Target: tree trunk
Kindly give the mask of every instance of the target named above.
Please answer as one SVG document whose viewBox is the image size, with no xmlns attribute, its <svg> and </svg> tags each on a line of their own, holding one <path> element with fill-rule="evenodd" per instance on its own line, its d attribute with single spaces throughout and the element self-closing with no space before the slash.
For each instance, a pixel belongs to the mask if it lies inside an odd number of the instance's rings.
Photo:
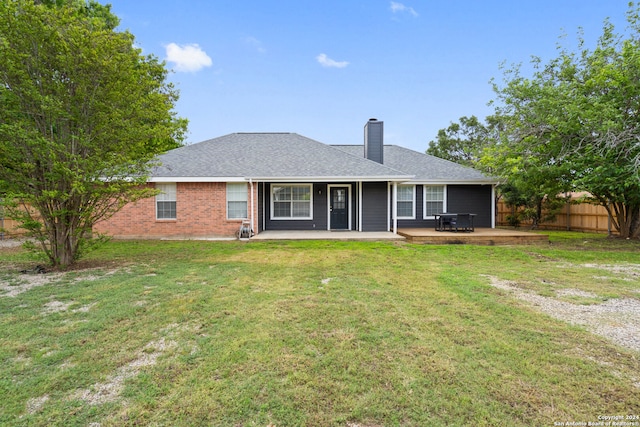
<svg viewBox="0 0 640 427">
<path fill-rule="evenodd" d="M 618 232 L 621 238 L 640 238 L 640 205 L 636 204 L 629 205 L 619 202 L 607 204 L 608 205 L 602 204 L 607 210 L 612 219 L 612 223 L 614 227 Z"/>
<path fill-rule="evenodd" d="M 51 222 L 52 226 L 49 233 L 49 250 L 48 255 L 53 266 L 65 268 L 74 263 L 77 257 L 77 253 L 79 241 L 77 234 L 77 228 L 74 223 L 72 218 L 68 215 L 61 215 L 53 218 Z"/>
</svg>

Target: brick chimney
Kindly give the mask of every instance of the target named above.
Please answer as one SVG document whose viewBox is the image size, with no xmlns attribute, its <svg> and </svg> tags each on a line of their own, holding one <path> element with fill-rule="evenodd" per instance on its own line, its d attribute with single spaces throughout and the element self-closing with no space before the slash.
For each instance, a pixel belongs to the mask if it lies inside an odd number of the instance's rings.
<svg viewBox="0 0 640 427">
<path fill-rule="evenodd" d="M 365 158 L 375 161 L 383 165 L 384 146 L 383 135 L 383 122 L 379 121 L 375 118 L 371 118 L 364 126 L 364 154 Z"/>
</svg>

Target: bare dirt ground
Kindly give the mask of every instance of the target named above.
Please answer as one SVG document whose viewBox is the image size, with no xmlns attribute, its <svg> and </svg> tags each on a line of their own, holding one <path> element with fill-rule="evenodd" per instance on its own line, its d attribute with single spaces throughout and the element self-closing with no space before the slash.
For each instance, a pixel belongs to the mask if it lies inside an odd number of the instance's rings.
<svg viewBox="0 0 640 427">
<path fill-rule="evenodd" d="M 553 317 L 573 324 L 583 326 L 591 332 L 604 337 L 617 344 L 640 352 L 640 300 L 627 298 L 623 299 L 611 299 L 598 304 L 590 304 L 586 305 L 574 304 L 551 297 L 543 296 L 531 291 L 522 288 L 515 282 L 503 280 L 492 276 L 488 276 L 491 285 L 499 289 L 509 292 L 519 299 L 528 302 L 532 307 Z M 561 289 L 556 292 L 556 298 L 569 295 L 595 299 L 597 295 L 575 289 Z M 636 270 L 632 268 L 631 275 L 637 274 Z"/>
<path fill-rule="evenodd" d="M 0 240 L 0 248 L 13 248 L 21 246 L 24 242 L 26 240 L 22 239 L 5 239 L 7 238 Z"/>
</svg>

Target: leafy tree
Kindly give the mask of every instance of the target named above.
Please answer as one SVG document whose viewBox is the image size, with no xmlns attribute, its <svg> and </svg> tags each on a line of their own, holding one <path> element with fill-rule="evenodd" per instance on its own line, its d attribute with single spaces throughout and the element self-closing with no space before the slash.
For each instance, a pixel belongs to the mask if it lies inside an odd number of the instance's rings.
<svg viewBox="0 0 640 427">
<path fill-rule="evenodd" d="M 507 219 L 512 225 L 519 226 L 522 220 L 531 221 L 531 228 L 536 229 L 542 222 L 553 221 L 560 210 L 566 204 L 566 198 L 561 195 L 563 188 L 561 182 L 558 178 L 559 173 L 558 169 L 535 164 L 535 160 L 530 158 L 528 162 L 519 157 L 509 158 L 514 160 L 515 167 L 501 169 L 504 181 L 498 188 L 500 196 L 507 205 L 514 208 L 511 217 Z M 487 157 L 482 161 L 487 161 Z"/>
<path fill-rule="evenodd" d="M 504 119 L 506 137 L 501 142 L 506 146 L 501 154 L 522 160 L 514 167 L 525 171 L 529 159 L 535 159 L 534 164 L 552 173 L 548 176 L 555 179 L 564 186 L 591 193 L 594 199 L 609 211 L 615 227 L 622 237 L 636 238 L 640 236 L 640 145 L 637 140 L 640 132 L 640 30 L 638 9 L 631 3 L 627 15 L 629 26 L 627 39 L 617 35 L 612 24 L 605 20 L 602 34 L 594 50 L 586 49 L 583 37 L 579 35 L 578 53 L 574 53 L 560 47 L 558 57 L 545 64 L 538 58 L 533 59 L 534 73 L 528 78 L 521 75 L 519 67 L 505 70 L 503 85 L 493 84 L 499 103 L 497 113 Z M 518 153 L 526 153 L 518 157 L 514 157 Z"/>
<path fill-rule="evenodd" d="M 117 20 L 108 9 L 97 4 L 72 1 L 54 1 L 12 0 L 0 2 L 0 152 L 0 186 L 8 201 L 19 202 L 34 208 L 38 214 L 13 206 L 11 214 L 35 237 L 53 265 L 65 267 L 77 260 L 95 222 L 107 218 L 127 203 L 153 194 L 153 190 L 143 186 L 155 155 L 180 145 L 186 128 L 186 121 L 177 117 L 173 111 L 178 93 L 166 80 L 167 74 L 164 65 L 155 58 L 142 56 L 140 50 L 133 47 L 134 38 L 129 32 L 115 32 Z"/>
<path fill-rule="evenodd" d="M 491 139 L 495 137 L 494 132 L 496 122 L 489 118 L 487 125 L 480 122 L 476 116 L 468 117 L 464 116 L 459 119 L 459 123 L 451 123 L 449 127 L 438 131 L 437 139 L 429 142 L 429 146 L 425 153 L 471 167 L 477 167 L 483 148 L 492 143 Z"/>
<path fill-rule="evenodd" d="M 520 147 L 515 151 L 512 144 L 505 144 L 502 140 L 509 137 L 503 131 L 502 117 L 497 115 L 487 117 L 485 123 L 480 122 L 475 116 L 460 118 L 459 123 L 452 123 L 448 128 L 440 130 L 436 141 L 431 141 L 427 153 L 478 169 L 493 176 L 501 177 L 503 183 L 498 186 L 498 196 L 515 209 L 510 219 L 515 224 L 520 224 L 520 220 L 530 220 L 533 228 L 537 228 L 540 222 L 552 220 L 563 202 L 556 196 L 562 189 L 556 178 L 554 168 L 546 167 L 533 156 L 523 157 L 527 150 Z"/>
</svg>

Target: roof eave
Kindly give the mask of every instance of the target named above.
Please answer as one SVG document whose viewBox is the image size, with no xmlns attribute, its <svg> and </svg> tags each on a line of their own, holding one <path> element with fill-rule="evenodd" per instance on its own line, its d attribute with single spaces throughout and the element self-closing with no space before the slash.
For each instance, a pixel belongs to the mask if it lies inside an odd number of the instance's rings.
<svg viewBox="0 0 640 427">
<path fill-rule="evenodd" d="M 402 175 L 398 176 L 322 176 L 318 177 L 310 176 L 273 177 L 265 176 L 258 176 L 247 178 L 256 181 L 281 182 L 347 182 L 351 181 L 366 182 L 379 182 L 383 181 L 400 182 L 404 182 L 415 177 L 414 176 L 406 175 Z"/>
<path fill-rule="evenodd" d="M 496 185 L 500 182 L 493 180 L 454 180 L 446 179 L 426 180 L 417 179 L 405 182 L 408 184 L 416 184 L 439 185 L 443 185 L 447 184 L 452 185 Z"/>
<path fill-rule="evenodd" d="M 258 176 L 254 177 L 196 177 L 190 176 L 186 177 L 156 176 L 149 178 L 148 182 L 181 182 L 185 183 L 206 182 L 243 182 L 250 181 L 260 182 L 264 181 L 273 182 L 346 182 L 351 181 L 374 182 L 388 181 L 393 182 L 404 182 L 413 178 L 413 176 L 404 175 L 406 176 L 335 176 L 328 177 L 324 176 L 319 177 L 301 176 L 284 177 L 280 176 L 270 177 L 262 177 Z"/>
<path fill-rule="evenodd" d="M 212 177 L 186 176 L 188 177 L 178 176 L 175 177 L 171 176 L 154 176 L 149 178 L 148 182 L 169 182 L 184 183 L 207 182 L 244 182 L 248 180 L 244 177 Z"/>
</svg>

